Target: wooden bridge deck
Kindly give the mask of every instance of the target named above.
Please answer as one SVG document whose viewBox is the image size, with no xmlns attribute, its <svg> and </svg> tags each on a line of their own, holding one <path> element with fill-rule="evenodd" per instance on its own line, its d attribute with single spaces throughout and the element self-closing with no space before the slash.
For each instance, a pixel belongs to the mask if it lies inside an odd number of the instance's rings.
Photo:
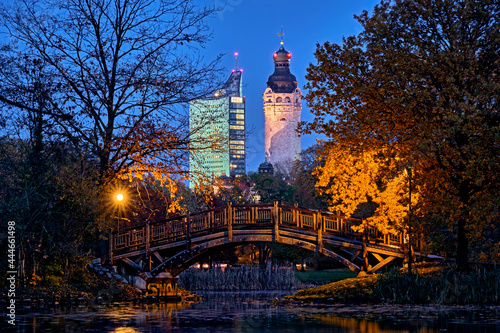
<svg viewBox="0 0 500 333">
<path fill-rule="evenodd" d="M 394 259 L 403 257 L 402 243 L 403 235 L 384 234 L 374 228 L 363 234 L 354 231 L 352 227 L 361 223 L 360 219 L 350 218 L 337 214 L 275 204 L 273 205 L 232 205 L 187 215 L 111 233 L 109 237 L 109 257 L 112 262 L 121 261 L 138 271 L 154 275 L 166 270 L 176 275 L 193 263 L 204 253 L 210 250 L 225 245 L 253 242 L 275 242 L 297 246 L 314 251 L 333 258 L 356 272 L 362 271 L 374 272 Z M 353 262 L 361 257 L 369 255 L 375 266 L 362 267 Z"/>
</svg>

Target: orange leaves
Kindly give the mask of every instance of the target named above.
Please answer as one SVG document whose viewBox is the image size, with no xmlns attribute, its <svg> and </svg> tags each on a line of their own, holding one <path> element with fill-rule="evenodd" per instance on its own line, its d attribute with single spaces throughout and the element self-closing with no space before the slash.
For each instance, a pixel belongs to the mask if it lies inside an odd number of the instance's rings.
<svg viewBox="0 0 500 333">
<path fill-rule="evenodd" d="M 408 217 L 409 211 L 409 207 L 408 203 L 409 199 L 408 176 L 403 173 L 400 173 L 385 183 L 383 191 L 380 191 L 378 196 L 372 200 L 378 205 L 376 213 L 372 218 L 376 225 L 383 230 L 391 232 L 395 229 L 403 229 L 406 227 L 405 222 Z M 413 206 L 418 202 L 418 193 L 413 186 L 412 189 L 412 196 L 411 200 Z"/>
<path fill-rule="evenodd" d="M 341 144 L 326 146 L 322 154 L 325 159 L 325 165 L 317 168 L 315 172 L 318 177 L 317 188 L 322 193 L 330 196 L 330 210 L 339 211 L 348 216 L 355 216 L 364 220 L 363 224 L 358 227 L 360 231 L 369 226 L 375 227 L 384 232 L 393 232 L 397 229 L 401 229 L 404 225 L 404 221 L 408 214 L 408 177 L 402 173 L 390 176 L 386 174 L 384 157 L 377 150 L 373 149 L 352 148 Z M 418 195 L 412 195 L 412 202 L 416 203 Z"/>
<path fill-rule="evenodd" d="M 321 192 L 331 196 L 332 208 L 340 211 L 349 216 L 353 215 L 360 204 L 370 200 L 368 199 L 377 195 L 377 187 L 375 182 L 375 178 L 378 171 L 378 167 L 374 160 L 374 154 L 370 152 L 353 151 L 340 145 L 333 145 L 327 149 L 326 164 L 315 171 L 318 177 L 317 187 Z"/>
</svg>

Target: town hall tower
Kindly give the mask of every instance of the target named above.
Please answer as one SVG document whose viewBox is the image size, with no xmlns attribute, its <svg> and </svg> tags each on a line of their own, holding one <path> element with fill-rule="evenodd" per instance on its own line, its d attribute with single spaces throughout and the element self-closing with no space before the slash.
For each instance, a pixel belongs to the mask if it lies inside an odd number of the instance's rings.
<svg viewBox="0 0 500 333">
<path fill-rule="evenodd" d="M 295 76 L 290 71 L 290 63 L 291 53 L 284 49 L 282 38 L 281 45 L 278 51 L 274 53 L 273 58 L 275 67 L 274 72 L 269 78 L 267 82 L 267 88 L 263 95 L 265 122 L 265 154 L 266 162 L 272 163 L 275 167 L 287 169 L 295 159 L 300 158 L 301 145 L 300 144 L 300 137 L 297 132 L 297 127 L 300 121 L 302 92 L 297 86 L 298 83 Z M 277 35 L 283 36 L 283 32 Z"/>
</svg>

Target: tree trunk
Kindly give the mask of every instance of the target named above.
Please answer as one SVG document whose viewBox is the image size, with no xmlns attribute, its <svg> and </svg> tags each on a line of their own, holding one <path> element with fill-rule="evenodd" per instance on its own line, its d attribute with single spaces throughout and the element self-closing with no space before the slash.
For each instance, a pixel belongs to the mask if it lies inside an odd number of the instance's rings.
<svg viewBox="0 0 500 333">
<path fill-rule="evenodd" d="M 464 271 L 469 269 L 468 254 L 468 241 L 466 231 L 466 219 L 462 217 L 458 220 L 457 231 L 457 235 L 456 256 L 457 270 Z"/>
<path fill-rule="evenodd" d="M 367 233 L 366 229 L 363 233 L 362 244 L 362 257 L 363 261 L 362 270 L 365 272 L 369 271 L 368 270 L 368 260 L 367 241 Z"/>
<path fill-rule="evenodd" d="M 468 237 L 466 228 L 467 224 L 467 212 L 462 211 L 459 218 L 457 222 L 457 234 L 456 255 L 457 271 L 465 271 L 469 269 L 468 257 L 469 253 L 468 244 Z M 465 179 L 460 183 L 459 190 L 459 195 L 461 203 L 465 207 L 469 207 L 472 194 L 472 183 L 469 179 Z"/>
</svg>

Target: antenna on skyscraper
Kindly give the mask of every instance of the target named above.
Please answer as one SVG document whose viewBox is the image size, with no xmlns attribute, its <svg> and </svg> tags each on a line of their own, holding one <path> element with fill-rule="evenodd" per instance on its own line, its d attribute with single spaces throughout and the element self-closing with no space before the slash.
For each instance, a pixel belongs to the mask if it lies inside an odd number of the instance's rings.
<svg viewBox="0 0 500 333">
<path fill-rule="evenodd" d="M 237 60 L 238 52 L 236 52 L 234 53 L 235 59 L 235 70 L 238 71 L 238 67 Z"/>
</svg>

